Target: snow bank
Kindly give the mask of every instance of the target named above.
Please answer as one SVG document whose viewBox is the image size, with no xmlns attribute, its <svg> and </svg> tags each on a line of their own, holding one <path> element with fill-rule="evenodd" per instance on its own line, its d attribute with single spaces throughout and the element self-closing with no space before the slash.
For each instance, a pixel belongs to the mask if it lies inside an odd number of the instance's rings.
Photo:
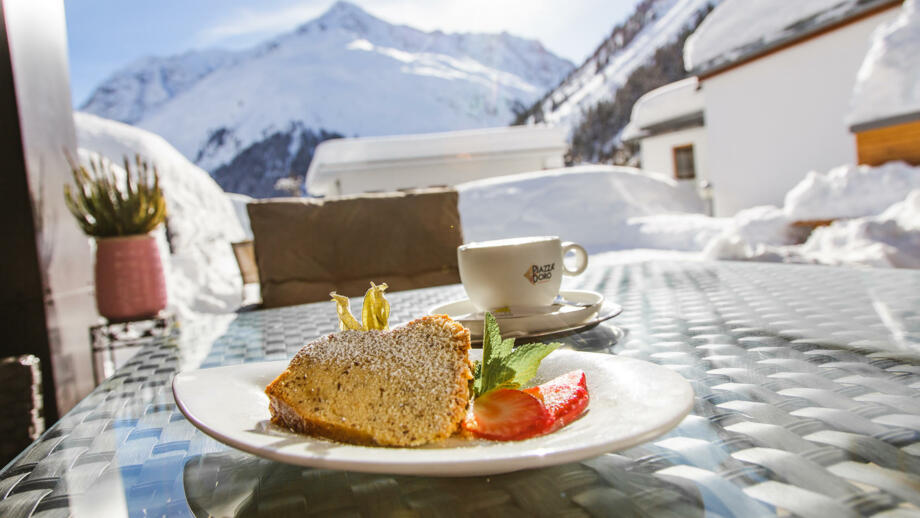
<svg viewBox="0 0 920 518">
<path fill-rule="evenodd" d="M 920 112 L 920 7 L 917 0 L 905 0 L 900 16 L 893 22 L 880 26 L 873 35 L 870 49 L 858 73 L 851 104 L 851 110 L 847 121 L 851 125 L 875 121 L 895 116 Z"/>
<path fill-rule="evenodd" d="M 253 198 L 244 194 L 230 193 L 225 193 L 232 205 L 243 232 L 245 240 L 252 240 L 253 238 L 250 221 L 248 213 L 247 204 L 253 200 Z"/>
<path fill-rule="evenodd" d="M 493 178 L 458 185 L 460 211 L 465 241 L 469 242 L 529 235 L 558 235 L 564 239 L 579 242 L 591 252 L 654 246 L 645 242 L 667 244 L 650 220 L 630 220 L 634 218 L 665 214 L 700 213 L 701 205 L 696 196 L 679 188 L 676 182 L 662 175 L 640 172 L 634 168 L 592 165 L 551 170 Z M 687 237 L 681 232 L 680 245 L 686 245 Z M 683 216 L 673 216 L 672 222 Z"/>
<path fill-rule="evenodd" d="M 864 2 L 860 0 L 813 0 L 787 1 L 767 0 L 724 0 L 708 15 L 687 41 L 684 48 L 684 63 L 687 70 L 707 68 L 731 62 L 747 54 L 755 48 L 768 46 L 796 35 L 808 26 L 818 26 L 833 19 L 839 18 L 860 7 Z"/>
<path fill-rule="evenodd" d="M 704 258 L 713 259 L 745 259 L 778 260 L 768 254 L 768 247 L 793 244 L 794 237 L 790 232 L 790 221 L 782 209 L 772 206 L 759 206 L 741 211 L 733 217 L 720 234 L 707 243 L 703 251 Z"/>
<path fill-rule="evenodd" d="M 894 203 L 903 200 L 904 194 L 914 189 L 920 189 L 920 167 L 913 167 L 901 162 L 890 162 L 878 167 L 850 165 L 844 165 L 833 169 L 826 174 L 810 171 L 803 180 L 787 193 L 784 204 L 784 211 L 790 220 L 806 221 L 861 217 L 879 214 Z"/>
<path fill-rule="evenodd" d="M 182 315 L 190 311 L 217 313 L 231 311 L 239 306 L 241 294 L 241 277 L 229 243 L 244 239 L 244 234 L 230 201 L 206 172 L 191 163 L 161 137 L 140 129 L 85 113 L 76 112 L 74 116 L 82 158 L 87 156 L 87 152 L 97 153 L 118 164 L 125 155 L 132 157 L 138 153 L 156 165 L 160 175 L 162 188 L 167 200 L 169 244 L 172 252 L 165 264 L 170 307 Z"/>
<path fill-rule="evenodd" d="M 617 237 L 620 244 L 627 244 L 635 248 L 658 249 L 699 252 L 711 241 L 723 232 L 731 220 L 727 218 L 717 218 L 709 217 L 703 214 L 689 213 L 679 213 L 634 217 L 628 219 L 625 227 Z"/>
<path fill-rule="evenodd" d="M 720 234 L 706 245 L 702 255 L 708 259 L 730 259 L 847 265 L 920 268 L 920 169 L 900 163 L 891 163 L 876 167 L 846 165 L 836 168 L 825 175 L 811 173 L 787 194 L 785 207 L 756 207 L 737 214 Z M 819 220 L 843 218 L 829 226 L 817 228 L 802 245 L 796 245 L 800 237 L 792 223 L 798 220 Z"/>
<path fill-rule="evenodd" d="M 830 226 L 817 229 L 800 249 L 801 256 L 808 260 L 825 264 L 859 264 L 873 266 L 911 268 L 920 268 L 920 189 L 912 190 L 905 200 L 893 205 L 879 216 L 836 222 Z"/>
</svg>

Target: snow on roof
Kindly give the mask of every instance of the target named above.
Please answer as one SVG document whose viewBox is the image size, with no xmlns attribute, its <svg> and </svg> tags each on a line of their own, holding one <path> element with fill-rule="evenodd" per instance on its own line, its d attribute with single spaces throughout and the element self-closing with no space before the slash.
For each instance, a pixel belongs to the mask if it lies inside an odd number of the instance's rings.
<svg viewBox="0 0 920 518">
<path fill-rule="evenodd" d="M 699 74 L 716 70 L 787 43 L 798 40 L 825 28 L 883 6 L 896 4 L 896 0 L 724 0 L 706 18 L 688 39 L 684 48 L 685 68 Z"/>
<path fill-rule="evenodd" d="M 698 88 L 698 78 L 694 76 L 658 88 L 645 94 L 637 100 L 633 107 L 629 124 L 624 129 L 621 137 L 623 141 L 631 140 L 643 136 L 650 127 L 679 119 L 702 112 L 704 107 L 703 91 Z"/>
<path fill-rule="evenodd" d="M 347 138 L 324 141 L 317 147 L 307 173 L 307 192 L 327 192 L 337 173 L 343 169 L 361 168 L 377 162 L 385 162 L 430 159 L 450 159 L 458 156 L 465 157 L 489 154 L 537 150 L 558 149 L 561 156 L 566 147 L 564 131 L 554 126 L 537 125 L 533 126 L 518 126 L 419 134 L 379 137 Z"/>
<path fill-rule="evenodd" d="M 621 142 L 627 142 L 639 139 L 646 136 L 646 132 L 641 129 L 638 125 L 631 121 L 624 126 L 624 127 L 621 131 L 620 136 Z"/>
<path fill-rule="evenodd" d="M 847 120 L 849 124 L 856 126 L 901 116 L 914 115 L 920 119 L 920 6 L 916 0 L 906 0 L 897 19 L 878 28 L 872 36 L 872 45 L 859 71 L 851 102 L 851 110 Z"/>
</svg>

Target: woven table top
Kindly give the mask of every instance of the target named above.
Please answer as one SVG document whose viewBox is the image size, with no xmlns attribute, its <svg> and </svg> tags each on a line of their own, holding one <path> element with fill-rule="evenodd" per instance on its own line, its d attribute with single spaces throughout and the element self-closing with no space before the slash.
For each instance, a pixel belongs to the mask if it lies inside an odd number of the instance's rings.
<svg viewBox="0 0 920 518">
<path fill-rule="evenodd" d="M 179 370 L 289 358 L 309 339 L 338 329 L 331 302 L 183 321 L 178 336 L 158 339 L 142 350 L 0 472 L 0 517 L 193 516 L 637 516 L 866 516 L 887 517 L 920 516 L 920 272 L 746 263 L 658 262 L 607 265 L 601 259 L 565 286 L 598 291 L 625 308 L 621 315 L 595 328 L 563 339 L 570 348 L 630 356 L 665 366 L 687 378 L 695 392 L 695 408 L 675 429 L 641 446 L 576 463 L 489 477 L 429 478 L 320 470 L 275 463 L 226 447 L 195 429 L 177 410 L 170 382 Z M 464 296 L 460 285 L 389 294 L 393 323 L 412 319 L 434 305 Z"/>
</svg>

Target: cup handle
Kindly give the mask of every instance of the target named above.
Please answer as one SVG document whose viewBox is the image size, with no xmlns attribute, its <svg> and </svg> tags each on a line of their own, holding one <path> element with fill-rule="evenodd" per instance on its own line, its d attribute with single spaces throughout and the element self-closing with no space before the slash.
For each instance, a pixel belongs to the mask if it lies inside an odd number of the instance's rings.
<svg viewBox="0 0 920 518">
<path fill-rule="evenodd" d="M 585 249 L 579 244 L 572 242 L 563 242 L 561 245 L 563 259 L 569 251 L 574 251 L 576 258 L 575 269 L 573 270 L 568 269 L 563 260 L 562 268 L 565 275 L 571 276 L 575 276 L 583 273 L 587 266 L 588 262 L 588 255 Z"/>
</svg>

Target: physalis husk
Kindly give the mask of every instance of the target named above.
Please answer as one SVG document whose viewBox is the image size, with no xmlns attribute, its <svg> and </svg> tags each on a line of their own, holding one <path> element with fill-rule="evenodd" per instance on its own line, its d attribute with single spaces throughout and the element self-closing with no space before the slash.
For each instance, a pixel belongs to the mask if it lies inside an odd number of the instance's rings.
<svg viewBox="0 0 920 518">
<path fill-rule="evenodd" d="M 390 307 L 383 294 L 388 286 L 385 282 L 377 286 L 371 281 L 371 286 L 367 291 L 364 298 L 362 310 L 362 323 L 358 322 L 351 312 L 349 299 L 334 292 L 329 293 L 332 299 L 337 305 L 337 312 L 340 322 L 340 329 L 345 330 L 349 329 L 356 330 L 384 330 L 388 328 L 388 322 Z"/>
</svg>

